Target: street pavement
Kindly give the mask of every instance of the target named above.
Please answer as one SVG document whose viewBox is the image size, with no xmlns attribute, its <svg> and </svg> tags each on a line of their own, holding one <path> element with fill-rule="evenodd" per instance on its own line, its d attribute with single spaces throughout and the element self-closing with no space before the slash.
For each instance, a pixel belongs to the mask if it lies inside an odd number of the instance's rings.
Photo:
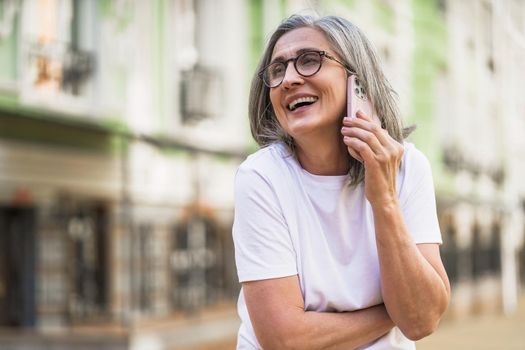
<svg viewBox="0 0 525 350">
<path fill-rule="evenodd" d="M 520 297 L 517 312 L 507 317 L 501 314 L 489 314 L 477 316 L 472 316 L 468 318 L 459 320 L 445 320 L 433 334 L 417 343 L 417 350 L 449 350 L 462 349 L 491 350 L 495 349 L 500 350 L 525 350 L 525 294 Z"/>
<path fill-rule="evenodd" d="M 417 343 L 417 350 L 451 350 L 460 349 L 493 350 L 525 350 L 525 293 L 519 299 L 517 312 L 507 317 L 495 311 L 487 312 L 482 315 L 458 318 L 446 317 L 435 333 Z M 142 325 L 139 332 L 134 333 L 131 349 L 158 349 L 160 345 L 171 344 L 170 350 L 226 350 L 235 349 L 236 342 L 235 337 L 239 324 L 235 309 L 230 307 L 197 317 L 190 321 L 184 320 L 167 321 L 156 324 Z M 0 330 L 0 350 L 63 349 L 129 349 L 129 340 L 124 333 L 109 329 L 102 333 L 99 328 L 90 331 L 86 330 L 72 332 L 69 336 L 48 334 L 48 335 L 34 333 L 20 334 Z"/>
</svg>

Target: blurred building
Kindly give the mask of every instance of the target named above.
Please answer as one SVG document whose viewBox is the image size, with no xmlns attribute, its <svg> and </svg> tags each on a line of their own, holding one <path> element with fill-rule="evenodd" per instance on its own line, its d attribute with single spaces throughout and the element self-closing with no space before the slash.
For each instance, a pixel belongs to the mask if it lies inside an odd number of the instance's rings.
<svg viewBox="0 0 525 350">
<path fill-rule="evenodd" d="M 525 185 L 520 176 L 525 172 L 525 142 L 521 134 L 525 129 L 525 101 L 519 94 L 522 77 L 525 77 L 525 2 L 509 1 L 485 1 L 447 2 L 445 6 L 448 33 L 447 54 L 447 68 L 437 79 L 436 113 L 439 123 L 443 170 L 444 174 L 441 187 L 444 193 L 440 197 L 443 232 L 448 243 L 444 247 L 449 266 L 449 272 L 455 283 L 455 307 L 471 304 L 475 312 L 482 310 L 493 295 L 498 295 L 496 306 L 508 313 L 515 311 L 518 291 L 525 286 Z"/>
<path fill-rule="evenodd" d="M 0 348 L 36 348 L 52 344 L 53 348 L 92 347 L 111 344 L 118 348 L 171 348 L 236 334 L 238 323 L 234 308 L 238 290 L 231 238 L 234 173 L 250 144 L 246 113 L 249 45 L 246 21 L 229 19 L 246 17 L 249 10 L 244 1 L 20 0 L 0 1 L 0 328 Z M 34 329 L 37 333 L 19 333 L 15 330 Z M 211 327 L 223 333 L 202 331 Z M 81 337 L 54 336 L 75 333 Z"/>
<path fill-rule="evenodd" d="M 250 138 L 246 111 L 249 83 L 267 36 L 285 15 L 300 11 L 343 15 L 359 25 L 377 46 L 388 75 L 399 94 L 402 114 L 419 127 L 410 139 L 428 156 L 433 166 L 444 244 L 441 251 L 454 289 L 450 315 L 456 317 L 473 312 L 514 310 L 521 282 L 525 282 L 524 230 L 525 186 L 519 175 L 525 173 L 525 100 L 519 97 L 519 85 L 525 74 L 525 4 L 518 0 L 469 0 L 460 2 L 429 0 L 318 1 L 292 0 L 5 0 L 0 3 L 0 344 L 2 349 L 48 346 L 55 348 L 170 349 L 194 346 L 235 337 L 238 323 L 234 308 L 238 290 L 230 231 L 233 215 L 233 179 L 236 167 L 254 146 Z"/>
</svg>

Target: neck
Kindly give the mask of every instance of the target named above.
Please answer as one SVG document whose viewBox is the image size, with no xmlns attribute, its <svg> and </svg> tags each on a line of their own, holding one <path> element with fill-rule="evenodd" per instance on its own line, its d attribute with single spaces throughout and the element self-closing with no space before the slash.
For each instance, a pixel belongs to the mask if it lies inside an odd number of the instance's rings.
<svg viewBox="0 0 525 350">
<path fill-rule="evenodd" d="M 349 167 L 349 154 L 339 134 L 337 137 L 330 138 L 330 140 L 310 139 L 297 142 L 296 139 L 296 149 L 298 161 L 305 170 L 312 174 L 317 175 L 331 176 L 338 175 L 344 175 L 348 173 Z"/>
</svg>

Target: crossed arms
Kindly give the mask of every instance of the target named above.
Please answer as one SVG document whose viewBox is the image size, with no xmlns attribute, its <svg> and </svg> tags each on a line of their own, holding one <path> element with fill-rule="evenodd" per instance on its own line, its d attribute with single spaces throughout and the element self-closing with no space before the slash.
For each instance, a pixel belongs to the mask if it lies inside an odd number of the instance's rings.
<svg viewBox="0 0 525 350">
<path fill-rule="evenodd" d="M 359 347 L 380 338 L 397 325 L 409 339 L 418 340 L 433 332 L 448 304 L 450 289 L 446 275 L 440 258 L 437 244 L 425 244 L 406 249 L 412 254 L 417 256 L 417 263 L 407 264 L 413 267 L 396 277 L 396 260 L 406 260 L 407 254 L 400 253 L 395 257 L 381 258 L 384 304 L 356 311 L 335 313 L 304 311 L 304 302 L 300 289 L 298 276 L 248 282 L 243 283 L 244 296 L 248 310 L 258 341 L 264 349 L 345 349 Z"/>
<path fill-rule="evenodd" d="M 374 211 L 377 245 L 380 267 L 382 292 L 384 304 L 352 312 L 331 313 L 304 311 L 304 301 L 301 294 L 299 280 L 297 276 L 248 282 L 243 283 L 244 296 L 248 310 L 258 341 L 264 349 L 322 349 L 355 348 L 380 338 L 396 326 L 411 340 L 418 340 L 432 333 L 436 328 L 442 315 L 446 309 L 450 298 L 450 285 L 440 257 L 438 244 L 415 244 L 408 233 L 398 205 L 391 205 Z"/>
</svg>

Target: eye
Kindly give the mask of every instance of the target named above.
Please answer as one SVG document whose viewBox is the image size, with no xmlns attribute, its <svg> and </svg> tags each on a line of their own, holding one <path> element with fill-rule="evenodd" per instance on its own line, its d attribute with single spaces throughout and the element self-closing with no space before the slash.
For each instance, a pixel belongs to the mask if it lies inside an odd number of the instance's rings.
<svg viewBox="0 0 525 350">
<path fill-rule="evenodd" d="M 279 62 L 271 65 L 267 68 L 267 73 L 270 78 L 277 77 L 283 74 L 284 70 L 284 64 Z"/>
<path fill-rule="evenodd" d="M 317 66 L 319 64 L 320 60 L 320 55 L 317 53 L 306 53 L 301 55 L 298 59 L 298 64 L 305 67 L 313 66 Z"/>
</svg>

